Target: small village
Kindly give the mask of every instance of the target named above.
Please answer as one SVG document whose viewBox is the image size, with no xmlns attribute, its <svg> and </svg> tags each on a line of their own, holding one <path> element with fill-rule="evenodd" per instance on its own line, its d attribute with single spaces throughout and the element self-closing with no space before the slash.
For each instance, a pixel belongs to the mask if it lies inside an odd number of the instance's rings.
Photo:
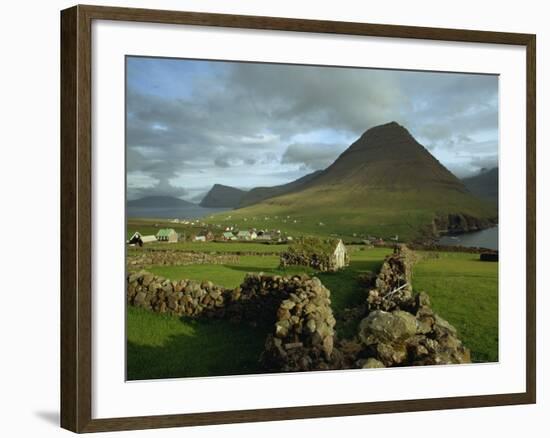
<svg viewBox="0 0 550 438">
<path fill-rule="evenodd" d="M 226 227 L 224 231 L 216 233 L 208 228 L 204 228 L 196 232 L 178 232 L 172 228 L 160 228 L 156 234 L 144 235 L 137 230 L 126 243 L 131 246 L 142 246 L 145 244 L 159 242 L 173 243 L 189 241 L 194 242 L 214 242 L 218 241 L 225 242 L 247 242 L 276 243 L 288 243 L 293 241 L 293 236 L 282 234 L 281 230 L 259 230 L 255 229 L 239 230 L 232 227 Z"/>
<path fill-rule="evenodd" d="M 173 219 L 162 223 L 142 224 L 149 232 L 141 232 L 139 223 L 135 224 L 134 233 L 126 242 L 129 246 L 140 246 L 153 243 L 204 242 L 244 243 L 249 242 L 269 244 L 290 244 L 295 240 L 303 237 L 303 235 L 292 235 L 287 231 L 277 228 L 269 228 L 243 227 L 236 224 L 210 224 L 198 219 Z M 324 237 L 337 240 L 341 239 L 347 243 L 360 244 L 370 246 L 385 246 L 400 242 L 399 235 L 395 234 L 384 238 L 366 233 L 362 234 L 352 233 L 346 236 L 334 233 L 323 233 Z M 225 219 L 231 219 L 230 215 Z M 151 230 L 152 226 L 156 230 Z"/>
</svg>

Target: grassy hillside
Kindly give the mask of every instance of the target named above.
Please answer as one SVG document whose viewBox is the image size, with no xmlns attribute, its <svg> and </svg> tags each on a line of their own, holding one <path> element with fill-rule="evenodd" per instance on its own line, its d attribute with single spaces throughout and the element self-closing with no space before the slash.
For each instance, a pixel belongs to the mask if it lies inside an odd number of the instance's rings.
<svg viewBox="0 0 550 438">
<path fill-rule="evenodd" d="M 239 206 L 243 207 L 258 203 L 266 199 L 290 193 L 298 190 L 307 183 L 311 181 L 322 172 L 320 171 L 315 171 L 287 184 L 269 187 L 259 187 L 251 189 L 250 191 L 243 195 Z"/>
<path fill-rule="evenodd" d="M 393 122 L 369 129 L 327 168 L 302 185 L 298 191 L 271 198 L 245 208 L 219 214 L 209 220 L 215 223 L 224 220 L 243 226 L 267 227 L 275 225 L 291 233 L 351 237 L 369 234 L 386 238 L 398 234 L 401 241 L 413 239 L 428 231 L 433 220 L 436 216 L 467 215 L 480 224 L 497 217 L 496 208 L 492 204 L 472 195 L 461 181 L 432 156 L 429 151 L 416 141 L 404 127 Z M 269 222 L 274 219 L 279 221 L 276 225 Z"/>
<path fill-rule="evenodd" d="M 352 188 L 344 186 L 331 186 L 329 187 L 313 187 L 304 191 L 270 199 L 252 206 L 215 215 L 205 221 L 214 224 L 231 224 L 240 227 L 273 228 L 280 229 L 292 235 L 307 234 L 325 236 L 335 235 L 349 239 L 361 236 L 372 235 L 388 238 L 397 234 L 400 240 L 406 241 L 421 236 L 423 230 L 430 227 L 432 221 L 435 216 L 458 212 L 476 217 L 493 217 L 497 214 L 494 207 L 465 193 L 455 191 L 451 197 L 447 191 L 425 190 L 393 190 Z"/>
</svg>

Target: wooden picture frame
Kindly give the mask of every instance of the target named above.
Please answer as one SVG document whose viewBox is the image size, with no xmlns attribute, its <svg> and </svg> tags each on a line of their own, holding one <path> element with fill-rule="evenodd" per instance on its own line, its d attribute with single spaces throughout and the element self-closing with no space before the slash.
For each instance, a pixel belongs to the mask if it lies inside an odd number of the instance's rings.
<svg viewBox="0 0 550 438">
<path fill-rule="evenodd" d="M 535 276 L 536 257 L 535 228 L 536 206 L 535 196 L 536 80 L 535 75 L 536 35 L 526 34 L 341 22 L 266 17 L 89 6 L 79 6 L 61 11 L 61 228 L 63 237 L 61 241 L 61 427 L 76 432 L 91 432 L 296 419 L 508 405 L 536 403 L 536 305 Z M 93 20 L 106 20 L 301 32 L 483 43 L 524 46 L 526 50 L 526 107 L 527 183 L 526 310 L 526 391 L 521 393 L 343 404 L 169 415 L 92 419 L 92 256 L 92 186 L 91 125 L 92 109 L 91 72 L 92 67 L 91 32 Z"/>
</svg>

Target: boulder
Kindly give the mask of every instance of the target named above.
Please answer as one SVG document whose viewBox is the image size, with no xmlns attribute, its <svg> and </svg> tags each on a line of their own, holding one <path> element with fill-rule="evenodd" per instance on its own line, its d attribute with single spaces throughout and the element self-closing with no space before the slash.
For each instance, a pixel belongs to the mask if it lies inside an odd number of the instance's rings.
<svg viewBox="0 0 550 438">
<path fill-rule="evenodd" d="M 377 310 L 372 312 L 360 322 L 359 329 L 359 336 L 362 342 L 366 345 L 376 344 L 380 342 L 388 342 L 390 343 L 403 340 L 414 335 L 417 329 L 417 324 L 415 316 L 407 312 L 402 311 L 386 312 L 381 310 Z"/>
</svg>

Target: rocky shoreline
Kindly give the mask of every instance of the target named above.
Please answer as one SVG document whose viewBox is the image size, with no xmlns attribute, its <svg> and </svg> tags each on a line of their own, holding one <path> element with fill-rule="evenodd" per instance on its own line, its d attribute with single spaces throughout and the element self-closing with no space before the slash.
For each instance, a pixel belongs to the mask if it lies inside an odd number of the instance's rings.
<svg viewBox="0 0 550 438">
<path fill-rule="evenodd" d="M 498 218 L 479 218 L 460 213 L 450 214 L 444 216 L 439 216 L 433 219 L 432 224 L 432 232 L 434 236 L 441 237 L 447 235 L 455 235 L 484 230 L 498 225 Z"/>
</svg>

